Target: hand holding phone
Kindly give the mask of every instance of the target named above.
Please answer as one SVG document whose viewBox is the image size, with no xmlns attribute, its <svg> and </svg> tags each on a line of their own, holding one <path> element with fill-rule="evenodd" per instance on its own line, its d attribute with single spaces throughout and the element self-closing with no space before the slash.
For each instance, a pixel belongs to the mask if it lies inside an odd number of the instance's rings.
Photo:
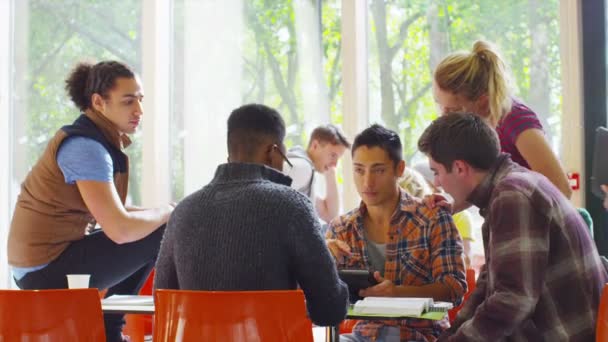
<svg viewBox="0 0 608 342">
<path fill-rule="evenodd" d="M 373 286 L 379 283 L 374 276 L 373 272 L 365 269 L 341 269 L 338 273 L 341 280 L 345 282 L 348 286 L 350 299 L 353 304 L 355 302 L 363 298 L 359 295 L 359 291 Z"/>
</svg>

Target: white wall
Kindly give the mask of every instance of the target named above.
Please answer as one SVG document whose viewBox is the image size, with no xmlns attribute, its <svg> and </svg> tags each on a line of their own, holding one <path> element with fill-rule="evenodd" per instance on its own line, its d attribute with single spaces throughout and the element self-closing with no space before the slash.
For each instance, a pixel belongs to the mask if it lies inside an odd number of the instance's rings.
<svg viewBox="0 0 608 342">
<path fill-rule="evenodd" d="M 143 138 L 143 156 L 142 203 L 143 207 L 152 207 L 165 204 L 170 202 L 169 120 L 171 88 L 170 84 L 172 27 L 172 5 L 170 0 L 147 0 L 142 2 L 142 55 L 147 57 L 143 59 L 142 77 L 144 92 L 144 115 L 142 132 Z"/>
<path fill-rule="evenodd" d="M 368 126 L 369 119 L 368 85 L 368 42 L 367 1 L 360 1 L 342 0 L 342 44 L 343 48 L 342 61 L 344 126 L 345 134 L 352 139 L 356 134 Z M 344 175 L 343 208 L 347 211 L 357 206 L 360 200 L 358 193 L 352 180 L 353 176 L 352 162 L 350 153 L 345 153 L 342 163 Z"/>
<path fill-rule="evenodd" d="M 572 202 L 578 207 L 584 207 L 585 201 L 585 185 L 586 181 L 583 176 L 585 172 L 584 157 L 584 144 L 582 74 L 582 38 L 580 1 L 560 1 L 560 48 L 562 71 L 562 91 L 563 95 L 562 112 L 562 121 L 561 160 L 567 172 L 578 172 L 580 176 L 580 190 L 573 191 Z"/>
</svg>

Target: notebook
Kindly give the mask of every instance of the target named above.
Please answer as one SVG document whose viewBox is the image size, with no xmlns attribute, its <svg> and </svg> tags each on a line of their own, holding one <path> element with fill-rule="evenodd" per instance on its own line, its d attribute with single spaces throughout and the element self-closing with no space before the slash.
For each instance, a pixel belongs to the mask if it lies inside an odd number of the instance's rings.
<svg viewBox="0 0 608 342">
<path fill-rule="evenodd" d="M 410 297 L 406 298 L 398 297 L 367 297 L 362 300 L 357 301 L 354 305 L 352 310 L 354 314 L 365 314 L 390 315 L 394 315 L 412 317 L 421 317 L 424 313 L 433 312 L 446 312 L 454 306 L 450 303 L 444 302 L 434 302 L 432 298 L 416 298 Z"/>
</svg>

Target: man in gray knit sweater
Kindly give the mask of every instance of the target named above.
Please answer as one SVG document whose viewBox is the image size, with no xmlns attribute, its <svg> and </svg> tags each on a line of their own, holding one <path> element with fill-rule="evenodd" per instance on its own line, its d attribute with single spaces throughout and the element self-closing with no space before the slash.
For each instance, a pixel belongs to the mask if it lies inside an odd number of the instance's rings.
<svg viewBox="0 0 608 342">
<path fill-rule="evenodd" d="M 156 266 L 155 287 L 163 289 L 207 290 L 233 290 L 237 291 L 295 289 L 299 285 L 304 292 L 310 318 L 317 325 L 336 325 L 345 318 L 348 299 L 347 286 L 339 280 L 334 262 L 320 233 L 320 226 L 311 202 L 308 198 L 290 187 L 291 179 L 280 172 L 285 158 L 283 141 L 285 134 L 284 121 L 276 110 L 257 104 L 249 104 L 233 110 L 228 120 L 228 142 L 229 162 L 218 167 L 214 178 L 207 186 L 187 197 L 176 207 L 167 225 Z"/>
</svg>

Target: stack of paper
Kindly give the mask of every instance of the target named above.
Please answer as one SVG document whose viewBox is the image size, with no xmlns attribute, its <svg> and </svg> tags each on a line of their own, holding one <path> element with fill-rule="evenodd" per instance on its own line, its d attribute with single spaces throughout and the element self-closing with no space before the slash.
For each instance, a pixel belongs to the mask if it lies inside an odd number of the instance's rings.
<svg viewBox="0 0 608 342">
<path fill-rule="evenodd" d="M 434 303 L 432 298 L 414 298 L 410 297 L 406 298 L 402 297 L 367 297 L 362 300 L 357 301 L 354 305 L 353 310 L 354 313 L 363 314 L 398 315 L 416 317 L 420 316 L 424 313 L 430 311 L 446 311 L 452 307 L 451 303 L 438 302 Z"/>
<path fill-rule="evenodd" d="M 150 306 L 154 305 L 153 296 L 131 295 L 113 295 L 109 297 L 102 300 L 102 304 L 107 305 L 134 305 L 138 306 L 143 305 Z"/>
</svg>

